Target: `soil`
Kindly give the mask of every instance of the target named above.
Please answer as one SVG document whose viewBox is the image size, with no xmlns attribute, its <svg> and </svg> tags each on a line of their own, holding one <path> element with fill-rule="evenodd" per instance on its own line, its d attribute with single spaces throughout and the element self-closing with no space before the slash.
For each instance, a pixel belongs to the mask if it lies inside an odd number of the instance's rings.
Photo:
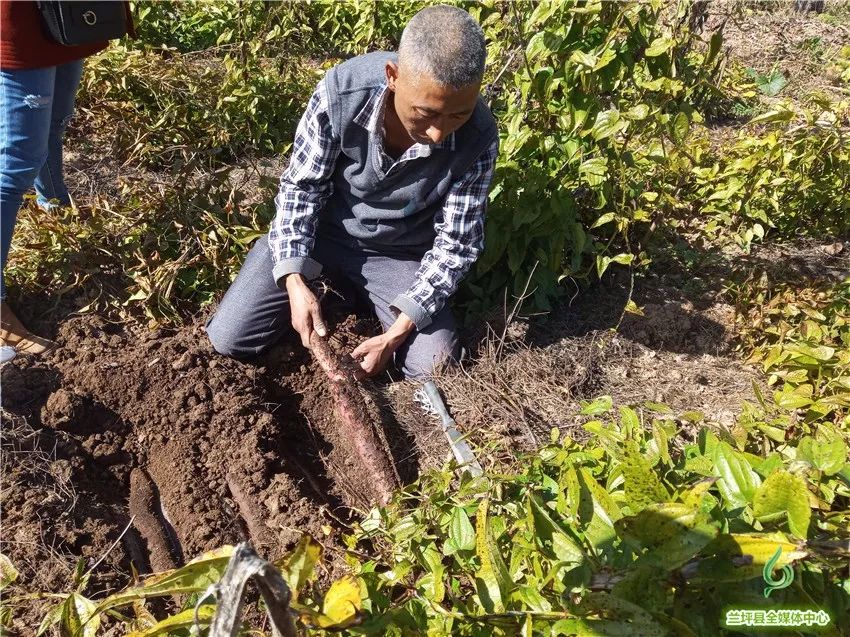
<svg viewBox="0 0 850 637">
<path fill-rule="evenodd" d="M 304 532 L 323 538 L 330 518 L 322 511 L 335 509 L 337 517 L 370 503 L 371 486 L 341 449 L 336 431 L 324 432 L 336 422 L 324 374 L 293 341 L 285 340 L 259 361 L 243 363 L 216 355 L 203 332 L 204 317 L 185 329 L 151 331 L 139 326 L 110 324 L 97 316 L 86 315 L 61 322 L 56 335 L 57 349 L 40 358 L 20 357 L 2 369 L 4 475 L 2 547 L 20 570 L 28 591 L 66 591 L 76 556 L 92 564 L 108 551 L 91 589 L 107 592 L 127 586 L 131 563 L 141 573 L 169 569 L 212 548 L 249 539 L 265 557 L 280 557 Z"/>
<path fill-rule="evenodd" d="M 795 12 L 793 3 L 765 3 L 759 8 L 748 7 L 742 11 L 733 3 L 715 3 L 710 5 L 708 29 L 725 21 L 724 42 L 732 57 L 745 66 L 763 74 L 769 74 L 775 69 L 782 73 L 788 82 L 776 98 L 801 98 L 812 93 L 823 94 L 836 101 L 844 98 L 834 61 L 840 50 L 850 40 L 850 4 L 845 0 L 831 0 L 825 4 L 826 12 Z"/>
</svg>

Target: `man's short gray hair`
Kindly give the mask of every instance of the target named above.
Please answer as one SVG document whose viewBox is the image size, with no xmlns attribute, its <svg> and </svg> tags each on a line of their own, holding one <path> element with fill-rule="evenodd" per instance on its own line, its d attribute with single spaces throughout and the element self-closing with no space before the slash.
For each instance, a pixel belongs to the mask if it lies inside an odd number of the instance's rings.
<svg viewBox="0 0 850 637">
<path fill-rule="evenodd" d="M 467 12 L 459 8 L 446 5 L 436 5 L 421 10 L 409 21 L 402 34 L 399 47 L 399 65 L 418 76 L 426 74 L 440 84 L 457 89 L 482 82 L 486 58 L 486 49 L 483 31 L 477 21 Z"/>
</svg>

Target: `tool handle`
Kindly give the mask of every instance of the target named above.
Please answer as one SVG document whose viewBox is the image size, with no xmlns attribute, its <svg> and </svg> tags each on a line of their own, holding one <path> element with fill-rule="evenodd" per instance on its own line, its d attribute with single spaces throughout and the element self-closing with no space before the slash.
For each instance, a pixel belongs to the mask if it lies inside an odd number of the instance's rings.
<svg viewBox="0 0 850 637">
<path fill-rule="evenodd" d="M 424 387 L 427 397 L 445 425 L 450 422 L 454 424 L 453 420 L 450 416 L 440 394 L 438 389 L 433 381 L 427 381 L 424 385 Z"/>
</svg>

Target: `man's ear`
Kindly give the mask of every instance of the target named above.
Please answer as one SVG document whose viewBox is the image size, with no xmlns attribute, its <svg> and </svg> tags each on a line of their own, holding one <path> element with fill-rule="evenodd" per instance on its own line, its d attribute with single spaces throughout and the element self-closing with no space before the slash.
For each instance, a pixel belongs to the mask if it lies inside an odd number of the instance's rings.
<svg viewBox="0 0 850 637">
<path fill-rule="evenodd" d="M 390 90 L 395 91 L 396 87 L 396 83 L 398 79 L 398 75 L 399 71 L 398 66 L 395 62 L 391 61 L 387 61 L 385 68 L 385 70 L 388 87 Z"/>
</svg>

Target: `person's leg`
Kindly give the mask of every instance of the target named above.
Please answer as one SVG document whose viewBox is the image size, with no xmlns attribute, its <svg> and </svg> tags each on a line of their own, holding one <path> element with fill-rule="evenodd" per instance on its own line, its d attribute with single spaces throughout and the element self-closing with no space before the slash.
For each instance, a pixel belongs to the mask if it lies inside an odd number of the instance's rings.
<svg viewBox="0 0 850 637">
<path fill-rule="evenodd" d="M 55 79 L 55 67 L 29 70 L 0 70 L 0 344 L 3 348 L 3 357 L 8 359 L 12 352 L 41 353 L 50 346 L 50 342 L 31 335 L 7 305 L 5 301 L 6 292 L 3 274 L 7 260 L 18 212 L 24 195 L 32 185 L 48 154 L 48 140 Z"/>
<path fill-rule="evenodd" d="M 76 94 L 83 71 L 83 59 L 56 67 L 55 80 L 48 141 L 48 155 L 35 181 L 38 205 L 43 209 L 48 209 L 54 205 L 69 205 L 71 201 L 64 179 L 63 162 L 63 141 L 66 128 L 73 114 Z"/>
<path fill-rule="evenodd" d="M 273 263 L 268 244 L 268 237 L 264 236 L 258 240 L 249 253 L 236 279 L 226 293 L 213 317 L 207 323 L 206 330 L 214 349 L 221 354 L 237 358 L 247 358 L 261 353 L 276 342 L 291 325 L 291 317 L 287 293 L 278 288 L 272 276 Z M 337 256 L 335 246 L 319 239 L 312 254 L 323 266 L 323 280 L 329 283 L 332 291 L 322 302 L 323 312 L 332 306 L 348 311 L 356 307 L 353 296 L 357 288 L 344 278 L 335 262 Z"/>
<path fill-rule="evenodd" d="M 285 292 L 278 288 L 272 275 L 272 258 L 269 250 L 267 236 L 262 236 L 251 249 L 241 269 L 223 298 L 215 314 L 206 325 L 207 334 L 215 350 L 221 354 L 237 358 L 246 358 L 260 353 L 276 341 L 291 323 L 288 298 Z"/>
<path fill-rule="evenodd" d="M 5 268 L 17 215 L 24 194 L 32 185 L 48 154 L 48 142 L 55 76 L 55 67 L 32 70 L 0 70 L 0 218 L 2 218 L 0 244 L 2 248 L 2 268 Z M 0 298 L 5 298 L 5 286 L 0 272 Z"/>
<path fill-rule="evenodd" d="M 359 272 L 345 272 L 349 277 L 364 287 L 385 330 L 389 328 L 396 319 L 396 314 L 390 307 L 391 302 L 400 294 L 405 292 L 413 283 L 420 264 L 420 259 L 402 259 L 370 254 L 362 258 L 349 259 L 349 267 L 358 268 Z M 459 357 L 459 345 L 455 320 L 451 309 L 445 306 L 434 318 L 431 324 L 422 330 L 414 332 L 395 354 L 395 363 L 407 378 L 426 379 L 438 365 Z"/>
</svg>

